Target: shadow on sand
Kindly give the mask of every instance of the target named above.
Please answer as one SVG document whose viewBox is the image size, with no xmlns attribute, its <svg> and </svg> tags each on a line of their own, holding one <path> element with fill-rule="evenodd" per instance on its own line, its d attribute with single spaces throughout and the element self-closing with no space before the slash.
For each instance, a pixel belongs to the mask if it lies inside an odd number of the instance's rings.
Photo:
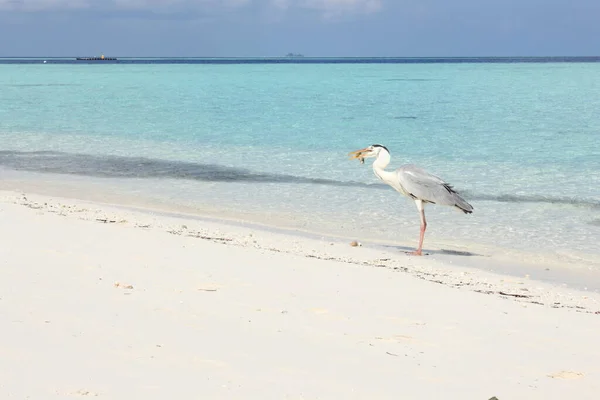
<svg viewBox="0 0 600 400">
<path fill-rule="evenodd" d="M 466 251 L 461 251 L 445 249 L 433 250 L 427 250 L 423 249 L 423 255 L 435 255 L 433 254 L 446 255 L 458 256 L 467 257 L 485 257 L 485 255 Z M 413 247 L 400 246 L 392 245 L 385 245 L 381 246 L 387 249 L 401 251 L 399 252 L 408 253 L 412 252 L 416 249 Z"/>
</svg>

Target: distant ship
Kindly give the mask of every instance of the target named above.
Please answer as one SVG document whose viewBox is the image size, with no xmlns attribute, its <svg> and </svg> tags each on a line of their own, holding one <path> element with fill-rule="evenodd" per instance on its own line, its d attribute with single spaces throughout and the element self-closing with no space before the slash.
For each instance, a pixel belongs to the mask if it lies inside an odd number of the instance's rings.
<svg viewBox="0 0 600 400">
<path fill-rule="evenodd" d="M 105 57 L 103 54 L 99 57 L 77 57 L 76 60 L 81 61 L 116 61 L 117 59 L 118 58 L 110 57 Z"/>
<path fill-rule="evenodd" d="M 293 53 L 289 53 L 285 55 L 287 56 L 285 57 L 295 57 L 300 58 L 305 56 L 303 54 Z"/>
</svg>

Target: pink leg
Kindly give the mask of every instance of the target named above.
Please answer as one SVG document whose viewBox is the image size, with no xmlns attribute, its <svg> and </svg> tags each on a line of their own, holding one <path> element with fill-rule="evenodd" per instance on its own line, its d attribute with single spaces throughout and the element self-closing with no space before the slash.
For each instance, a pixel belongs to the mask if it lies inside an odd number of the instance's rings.
<svg viewBox="0 0 600 400">
<path fill-rule="evenodd" d="M 422 255 L 422 248 L 424 239 L 424 235 L 426 230 L 427 224 L 424 211 L 424 205 L 422 201 L 421 200 L 417 200 L 415 201 L 420 214 L 421 225 L 420 228 L 420 235 L 418 248 L 414 251 L 408 254 L 420 256 Z"/>
</svg>

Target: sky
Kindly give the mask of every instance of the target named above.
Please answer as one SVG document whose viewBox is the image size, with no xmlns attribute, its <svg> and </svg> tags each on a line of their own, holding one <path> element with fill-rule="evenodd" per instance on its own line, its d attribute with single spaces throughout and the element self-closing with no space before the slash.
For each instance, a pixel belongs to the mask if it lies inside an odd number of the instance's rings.
<svg viewBox="0 0 600 400">
<path fill-rule="evenodd" d="M 600 55 L 600 0 L 0 0 L 0 57 L 44 56 L 48 57 L 104 55 L 122 57 L 228 57 L 281 56 L 291 52 L 317 57 L 370 56 L 394 57 L 517 56 L 557 56 Z"/>
</svg>

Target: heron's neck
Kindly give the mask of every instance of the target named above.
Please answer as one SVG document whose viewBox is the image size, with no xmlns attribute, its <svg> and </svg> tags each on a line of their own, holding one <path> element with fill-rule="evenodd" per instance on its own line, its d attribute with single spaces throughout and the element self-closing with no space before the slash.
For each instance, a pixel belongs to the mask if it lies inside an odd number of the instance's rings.
<svg viewBox="0 0 600 400">
<path fill-rule="evenodd" d="M 395 176 L 394 172 L 386 171 L 385 168 L 389 165 L 391 157 L 390 157 L 389 153 L 385 152 L 380 152 L 377 158 L 373 163 L 373 170 L 376 176 L 385 182 L 389 184 L 395 180 Z"/>
</svg>

